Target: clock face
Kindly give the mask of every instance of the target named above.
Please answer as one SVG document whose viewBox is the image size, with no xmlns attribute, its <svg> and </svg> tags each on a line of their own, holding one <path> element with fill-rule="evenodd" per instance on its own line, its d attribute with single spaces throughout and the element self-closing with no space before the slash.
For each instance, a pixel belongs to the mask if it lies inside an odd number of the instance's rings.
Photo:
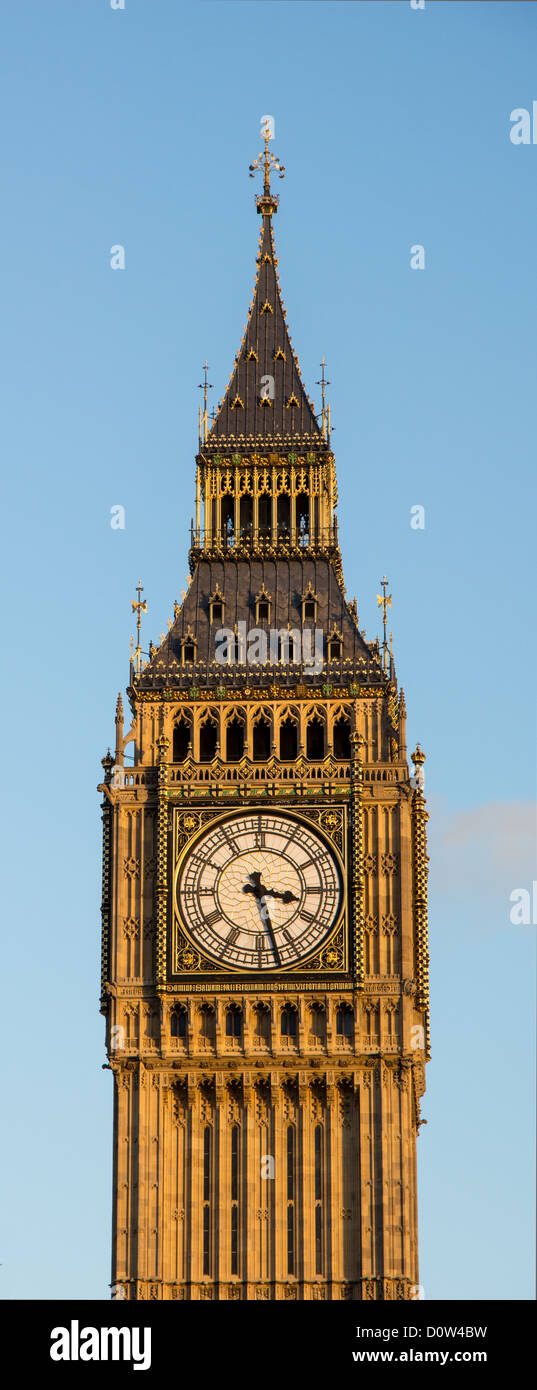
<svg viewBox="0 0 537 1390">
<path fill-rule="evenodd" d="M 287 815 L 262 811 L 253 811 L 230 816 L 209 826 L 186 854 L 177 876 L 177 909 L 194 942 L 204 951 L 231 968 L 264 971 L 290 967 L 301 962 L 321 946 L 333 929 L 342 905 L 342 879 L 336 856 L 315 828 Z"/>
</svg>

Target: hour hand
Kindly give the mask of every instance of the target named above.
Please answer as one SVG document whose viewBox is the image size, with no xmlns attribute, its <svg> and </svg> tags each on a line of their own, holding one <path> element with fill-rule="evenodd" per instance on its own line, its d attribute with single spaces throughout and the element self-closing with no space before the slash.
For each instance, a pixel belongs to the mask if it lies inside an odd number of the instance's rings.
<svg viewBox="0 0 537 1390">
<path fill-rule="evenodd" d="M 281 899 L 283 903 L 298 902 L 300 899 L 289 890 L 285 890 L 284 892 L 280 892 L 272 889 L 267 891 L 267 895 Z"/>
</svg>

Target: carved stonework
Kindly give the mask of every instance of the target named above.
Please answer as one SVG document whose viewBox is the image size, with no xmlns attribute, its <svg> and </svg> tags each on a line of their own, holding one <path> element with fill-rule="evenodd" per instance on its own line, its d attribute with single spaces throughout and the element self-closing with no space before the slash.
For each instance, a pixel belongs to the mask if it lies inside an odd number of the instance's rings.
<svg viewBox="0 0 537 1390">
<path fill-rule="evenodd" d="M 142 587 L 137 587 L 135 639 L 125 692 L 115 704 L 114 748 L 102 760 L 101 1008 L 105 1017 L 107 1057 L 114 1079 L 114 1283 L 132 1299 L 192 1302 L 402 1299 L 418 1283 L 416 1151 L 428 1040 L 427 852 L 422 749 L 416 748 L 412 781 L 406 759 L 404 698 L 397 683 L 387 632 L 388 579 L 381 580 L 384 639 L 366 639 L 355 600 L 346 598 L 337 530 L 337 481 L 323 371 L 320 416 L 309 401 L 289 336 L 277 279 L 270 162 L 263 174 L 258 271 L 246 329 L 230 381 L 209 423 L 208 380 L 204 382 L 188 577 L 158 643 L 149 643 Z M 162 552 L 170 541 L 171 523 L 165 515 L 158 534 Z M 267 639 L 253 661 L 250 640 L 253 627 Z M 217 651 L 220 630 L 229 633 L 229 651 Z"/>
</svg>

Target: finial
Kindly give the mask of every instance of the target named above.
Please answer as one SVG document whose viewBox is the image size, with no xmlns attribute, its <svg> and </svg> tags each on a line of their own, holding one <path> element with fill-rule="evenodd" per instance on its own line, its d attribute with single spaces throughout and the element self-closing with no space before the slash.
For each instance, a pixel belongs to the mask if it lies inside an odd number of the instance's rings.
<svg viewBox="0 0 537 1390">
<path fill-rule="evenodd" d="M 200 389 L 204 391 L 204 397 L 203 414 L 200 413 L 200 419 L 199 423 L 200 427 L 200 444 L 202 441 L 202 423 L 203 425 L 203 442 L 207 442 L 208 430 L 207 400 L 208 390 L 213 388 L 213 384 L 208 382 L 208 367 L 207 360 L 205 360 L 204 367 L 204 379 L 203 383 L 198 384 Z"/>
<path fill-rule="evenodd" d="M 423 767 L 426 757 L 418 742 L 415 752 L 411 755 L 411 759 L 414 765 L 414 775 L 410 780 L 410 785 L 419 792 L 423 793 L 425 784 L 425 776 Z"/>
<path fill-rule="evenodd" d="M 119 721 L 123 719 L 123 705 L 121 691 L 118 695 L 116 706 L 116 721 Z"/>
<path fill-rule="evenodd" d="M 268 150 L 269 143 L 273 136 L 270 122 L 268 119 L 261 132 L 263 137 L 265 147 L 249 167 L 249 175 L 253 178 L 256 171 L 263 170 L 264 176 L 263 195 L 257 195 L 256 200 L 258 213 L 269 216 L 276 212 L 279 200 L 277 195 L 273 194 L 270 187 L 270 173 L 278 171 L 281 179 L 285 175 L 285 166 Z"/>
<path fill-rule="evenodd" d="M 135 610 L 137 614 L 137 644 L 135 656 L 136 662 L 136 674 L 139 678 L 141 670 L 141 646 L 140 642 L 141 622 L 141 614 L 147 612 L 147 600 L 141 601 L 141 595 L 143 588 L 140 580 L 137 589 L 138 601 L 131 600 L 133 613 Z M 132 659 L 132 638 L 131 640 L 131 661 Z"/>
<path fill-rule="evenodd" d="M 114 765 L 114 761 L 109 748 L 105 757 L 101 760 L 101 764 L 104 768 L 105 774 L 104 780 L 105 784 L 109 785 L 111 781 L 112 771 Z"/>
<path fill-rule="evenodd" d="M 383 596 L 377 594 L 377 605 L 383 607 L 383 670 L 385 674 L 387 670 L 388 654 L 387 629 L 387 608 L 391 606 L 392 600 L 392 596 L 385 593 L 389 582 L 385 575 L 380 583 L 383 589 Z"/>
<path fill-rule="evenodd" d="M 327 439 L 327 431 L 326 427 L 327 423 L 326 401 L 325 396 L 326 386 L 332 384 L 325 377 L 325 361 L 323 357 L 320 365 L 322 373 L 321 378 L 316 384 L 320 384 L 322 388 L 322 432 L 323 438 Z"/>
</svg>

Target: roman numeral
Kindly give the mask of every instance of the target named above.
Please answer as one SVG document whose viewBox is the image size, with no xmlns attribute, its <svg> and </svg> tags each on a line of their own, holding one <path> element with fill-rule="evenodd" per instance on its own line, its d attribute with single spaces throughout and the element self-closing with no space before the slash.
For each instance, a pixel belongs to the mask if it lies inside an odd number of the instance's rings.
<svg viewBox="0 0 537 1390">
<path fill-rule="evenodd" d="M 315 920 L 315 914 L 305 910 L 301 910 L 300 916 L 302 920 L 309 924 Z"/>
<path fill-rule="evenodd" d="M 306 886 L 305 890 L 306 894 L 310 894 L 314 893 L 319 894 L 319 890 L 320 891 L 318 886 Z"/>
<path fill-rule="evenodd" d="M 211 913 L 206 915 L 204 920 L 207 926 L 212 927 L 216 922 L 221 920 L 221 913 L 218 909 L 214 909 Z"/>
<path fill-rule="evenodd" d="M 256 935 L 256 950 L 261 953 L 265 948 L 265 939 L 263 934 L 258 934 L 260 935 Z"/>
<path fill-rule="evenodd" d="M 232 928 L 229 933 L 226 939 L 226 945 L 234 945 L 238 939 L 240 934 L 239 930 L 235 928 Z"/>
</svg>

